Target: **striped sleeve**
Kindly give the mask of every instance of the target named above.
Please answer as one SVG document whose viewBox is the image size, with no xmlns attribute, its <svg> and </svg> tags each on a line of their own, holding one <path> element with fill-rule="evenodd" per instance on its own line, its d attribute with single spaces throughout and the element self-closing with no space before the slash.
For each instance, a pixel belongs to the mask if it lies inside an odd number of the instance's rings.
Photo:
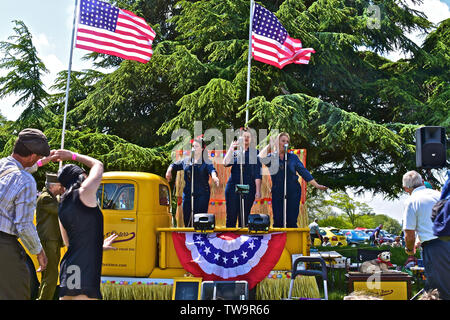
<svg viewBox="0 0 450 320">
<path fill-rule="evenodd" d="M 38 254 L 42 249 L 41 243 L 36 228 L 33 223 L 34 211 L 36 204 L 36 186 L 34 180 L 33 183 L 26 183 L 19 192 L 15 200 L 15 215 L 14 224 L 17 230 L 19 237 L 24 245 L 31 254 Z"/>
</svg>

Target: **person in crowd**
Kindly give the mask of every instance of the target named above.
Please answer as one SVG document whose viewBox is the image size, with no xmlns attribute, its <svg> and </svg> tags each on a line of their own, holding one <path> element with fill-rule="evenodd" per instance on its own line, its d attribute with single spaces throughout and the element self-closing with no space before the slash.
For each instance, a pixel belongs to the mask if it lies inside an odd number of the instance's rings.
<svg viewBox="0 0 450 320">
<path fill-rule="evenodd" d="M 59 203 L 57 197 L 63 193 L 64 189 L 57 178 L 57 174 L 47 173 L 45 185 L 40 195 L 37 200 L 36 209 L 36 227 L 42 245 L 48 259 L 47 268 L 42 273 L 40 285 L 38 293 L 38 300 L 52 300 L 56 289 L 58 277 L 58 268 L 61 256 L 61 247 L 63 247 L 63 243 L 60 231 L 58 216 L 58 209 Z"/>
<path fill-rule="evenodd" d="M 30 274 L 27 268 L 25 251 L 18 241 L 18 237 L 30 253 L 36 255 L 39 266 L 38 271 L 44 271 L 47 264 L 47 257 L 40 241 L 36 228 L 33 223 L 37 194 L 36 182 L 30 172 L 30 168 L 44 165 L 53 160 L 53 150 L 51 151 L 46 137 L 39 129 L 27 128 L 20 132 L 15 142 L 11 156 L 0 159 L 0 261 L 0 300 L 26 300 L 31 298 L 30 285 Z"/>
<path fill-rule="evenodd" d="M 327 190 L 328 187 L 318 184 L 296 155 L 288 152 L 287 147 L 290 141 L 289 133 L 283 132 L 278 135 L 276 141 L 272 141 L 260 152 L 259 156 L 262 162 L 267 166 L 272 166 L 272 161 L 268 158 L 273 157 L 277 157 L 279 166 L 278 169 L 271 173 L 272 187 L 272 197 L 273 227 L 284 227 L 284 221 L 283 213 L 284 203 L 284 194 L 285 166 L 287 166 L 286 189 L 287 202 L 286 211 L 286 228 L 297 228 L 297 220 L 299 213 L 299 207 L 301 196 L 301 187 L 298 181 L 298 174 L 309 184 L 320 190 Z"/>
<path fill-rule="evenodd" d="M 405 232 L 405 250 L 408 255 L 414 255 L 415 251 L 418 246 L 416 243 L 416 235 L 422 248 L 424 270 L 426 278 L 425 290 L 438 289 L 440 297 L 446 300 L 450 299 L 450 279 L 449 275 L 450 257 L 450 242 L 441 240 L 433 234 L 433 224 L 431 218 L 432 212 L 432 208 L 439 199 L 441 195 L 438 191 L 426 188 L 424 184 L 424 181 L 419 173 L 415 171 L 409 171 L 404 174 L 402 181 L 403 188 L 410 196 L 406 202 L 403 214 L 403 229 Z"/>
<path fill-rule="evenodd" d="M 193 150 L 193 155 L 172 163 L 166 171 L 166 179 L 170 182 L 173 174 L 180 170 L 184 170 L 184 177 L 185 185 L 183 192 L 182 202 L 184 227 L 193 226 L 191 223 L 191 189 L 192 169 L 194 166 L 194 191 L 193 189 L 194 206 L 193 210 L 194 214 L 199 213 L 207 213 L 209 204 L 210 194 L 209 177 L 211 176 L 214 183 L 219 187 L 219 179 L 216 171 L 212 163 L 208 163 L 203 160 L 203 155 L 206 145 L 202 138 L 197 138 L 192 142 Z"/>
<path fill-rule="evenodd" d="M 326 247 L 331 246 L 332 246 L 331 242 L 329 241 L 329 237 L 325 236 L 324 238 L 323 236 L 323 241 L 321 245 L 322 246 Z"/>
<path fill-rule="evenodd" d="M 447 172 L 447 179 L 442 188 L 441 195 L 439 201 L 433 206 L 431 219 L 433 223 L 433 234 L 438 237 L 442 240 L 446 241 L 450 241 L 450 169 Z"/>
<path fill-rule="evenodd" d="M 400 236 L 399 236 L 395 237 L 394 243 L 393 241 L 391 245 L 393 247 L 402 247 L 402 245 Z"/>
<path fill-rule="evenodd" d="M 58 180 L 65 189 L 61 202 L 58 213 L 62 238 L 68 249 L 61 261 L 60 268 L 60 288 L 59 295 L 61 300 L 89 300 L 102 298 L 100 290 L 102 260 L 103 250 L 103 216 L 97 202 L 96 194 L 101 182 L 103 171 L 103 164 L 98 160 L 88 156 L 74 153 L 68 150 L 56 150 L 55 155 L 58 161 L 72 160 L 83 164 L 90 168 L 89 174 L 79 166 L 72 164 L 67 164 L 61 167 L 58 172 Z"/>
<path fill-rule="evenodd" d="M 261 164 L 257 155 L 257 150 L 251 145 L 252 137 L 251 132 L 244 128 L 242 135 L 244 158 L 245 159 L 241 160 L 239 141 L 234 141 L 231 145 L 224 158 L 224 167 L 231 167 L 231 174 L 228 180 L 225 188 L 226 210 L 226 227 L 236 227 L 237 219 L 241 228 L 248 221 L 248 217 L 255 200 L 261 198 L 261 183 L 262 179 L 261 172 Z M 243 185 L 249 185 L 249 190 L 248 194 L 243 194 L 244 204 L 244 224 L 241 222 L 241 197 L 236 191 L 236 185 L 241 184 L 241 162 L 242 166 Z"/>
<path fill-rule="evenodd" d="M 424 184 L 426 188 L 433 189 L 433 186 L 431 185 L 432 184 L 426 181 L 424 181 Z"/>
<path fill-rule="evenodd" d="M 380 224 L 374 231 L 371 236 L 370 238 L 372 243 L 372 245 L 378 245 L 380 242 L 381 235 L 380 231 L 382 230 L 383 226 L 383 224 Z"/>
<path fill-rule="evenodd" d="M 321 237 L 318 222 L 319 221 L 318 218 L 315 218 L 313 222 L 309 224 L 310 233 L 311 243 L 313 246 L 314 244 L 314 240 L 317 239 L 322 240 Z"/>
</svg>

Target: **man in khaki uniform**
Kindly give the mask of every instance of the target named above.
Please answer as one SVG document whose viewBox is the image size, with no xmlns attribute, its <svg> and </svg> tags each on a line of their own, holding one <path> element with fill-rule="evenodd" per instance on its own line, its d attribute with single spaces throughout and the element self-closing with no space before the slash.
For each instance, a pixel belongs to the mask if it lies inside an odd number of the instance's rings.
<svg viewBox="0 0 450 320">
<path fill-rule="evenodd" d="M 42 278 L 38 295 L 38 300 L 49 300 L 53 299 L 54 293 L 56 288 L 58 277 L 58 267 L 60 260 L 60 250 L 63 245 L 58 218 L 58 204 L 57 196 L 64 192 L 64 187 L 58 182 L 56 174 L 46 173 L 46 184 L 42 192 L 37 201 L 36 208 L 36 213 L 37 231 L 43 247 L 48 259 L 47 269 L 42 272 Z"/>
</svg>

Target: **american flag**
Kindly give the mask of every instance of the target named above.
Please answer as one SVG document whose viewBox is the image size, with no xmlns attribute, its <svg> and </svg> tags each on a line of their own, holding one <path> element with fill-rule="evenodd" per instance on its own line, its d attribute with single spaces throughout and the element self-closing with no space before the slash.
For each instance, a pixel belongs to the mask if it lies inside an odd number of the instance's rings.
<svg viewBox="0 0 450 320">
<path fill-rule="evenodd" d="M 76 47 L 79 48 L 120 57 L 129 60 L 135 60 L 144 63 L 148 62 L 152 55 L 152 43 L 156 34 L 143 18 L 141 18 L 129 11 L 115 7 L 108 3 L 96 0 L 80 0 L 79 17 L 76 40 Z"/>
<path fill-rule="evenodd" d="M 311 48 L 302 48 L 302 44 L 299 39 L 295 39 L 290 37 L 285 29 L 272 12 L 255 3 L 254 10 L 252 32 L 252 54 L 255 60 L 275 66 L 281 69 L 286 65 L 291 63 L 300 64 L 308 64 L 312 53 L 315 53 L 315 50 Z"/>
</svg>

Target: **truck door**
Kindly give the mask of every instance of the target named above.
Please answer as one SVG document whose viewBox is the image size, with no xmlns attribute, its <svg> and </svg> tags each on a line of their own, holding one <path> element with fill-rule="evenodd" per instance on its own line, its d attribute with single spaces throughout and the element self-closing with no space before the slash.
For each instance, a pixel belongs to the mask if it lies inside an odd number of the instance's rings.
<svg viewBox="0 0 450 320">
<path fill-rule="evenodd" d="M 130 181 L 114 181 L 112 180 L 101 184 L 97 195 L 104 217 L 104 234 L 105 238 L 113 234 L 118 235 L 113 245 L 118 250 L 109 250 L 103 252 L 102 275 L 115 276 L 135 276 L 136 253 L 136 246 L 137 202 L 136 198 L 137 194 L 137 185 Z"/>
</svg>

